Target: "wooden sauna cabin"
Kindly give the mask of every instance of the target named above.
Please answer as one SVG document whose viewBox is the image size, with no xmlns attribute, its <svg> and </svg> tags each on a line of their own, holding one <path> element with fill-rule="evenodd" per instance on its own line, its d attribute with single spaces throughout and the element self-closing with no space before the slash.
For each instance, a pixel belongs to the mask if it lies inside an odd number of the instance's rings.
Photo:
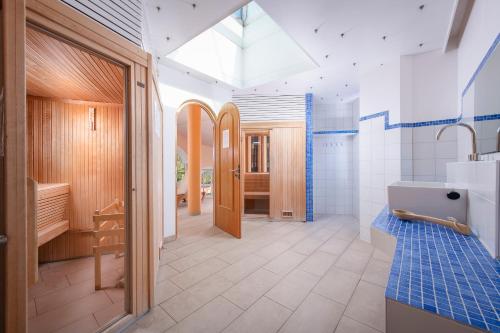
<svg viewBox="0 0 500 333">
<path fill-rule="evenodd" d="M 242 201 L 242 212 L 243 216 L 256 215 L 264 215 L 269 217 L 273 220 L 294 221 L 305 221 L 305 198 L 306 194 L 305 179 L 305 123 L 292 121 L 269 121 L 249 122 L 241 121 L 241 152 L 242 186 L 243 190 Z"/>
<path fill-rule="evenodd" d="M 26 31 L 26 71 L 27 93 L 26 99 L 28 196 L 30 200 L 28 207 L 30 245 L 29 259 L 34 272 L 31 281 L 36 281 L 36 264 L 94 256 L 96 246 L 110 243 L 97 244 L 95 240 L 94 214 L 116 201 L 124 202 L 125 162 L 124 71 L 122 67 L 101 57 L 37 29 L 28 27 Z M 124 234 L 117 241 L 122 246 L 112 247 L 109 253 L 119 249 L 123 252 Z"/>
</svg>

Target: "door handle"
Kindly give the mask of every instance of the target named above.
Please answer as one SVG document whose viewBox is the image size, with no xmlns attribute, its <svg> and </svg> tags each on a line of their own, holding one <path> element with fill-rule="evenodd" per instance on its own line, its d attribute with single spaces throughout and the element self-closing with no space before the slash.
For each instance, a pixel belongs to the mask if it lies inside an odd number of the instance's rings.
<svg viewBox="0 0 500 333">
<path fill-rule="evenodd" d="M 239 180 L 240 176 L 240 166 L 238 165 L 239 166 L 235 169 L 231 170 L 231 172 L 235 173 L 235 175 Z"/>
<path fill-rule="evenodd" d="M 6 244 L 8 239 L 7 240 L 7 236 L 5 235 L 0 235 L 0 245 Z"/>
</svg>

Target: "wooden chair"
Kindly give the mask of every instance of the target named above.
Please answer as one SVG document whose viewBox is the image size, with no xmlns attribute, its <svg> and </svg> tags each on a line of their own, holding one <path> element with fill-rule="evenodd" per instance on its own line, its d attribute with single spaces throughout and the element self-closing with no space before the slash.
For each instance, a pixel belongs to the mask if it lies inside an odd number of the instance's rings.
<svg viewBox="0 0 500 333">
<path fill-rule="evenodd" d="M 103 254 L 114 253 L 116 257 L 125 252 L 125 245 L 124 241 L 125 237 L 124 218 L 124 204 L 121 200 L 115 199 L 111 204 L 100 210 L 96 211 L 93 217 L 94 229 L 93 233 L 94 237 L 94 242 L 93 251 L 95 259 L 95 290 L 101 289 L 101 257 Z"/>
</svg>

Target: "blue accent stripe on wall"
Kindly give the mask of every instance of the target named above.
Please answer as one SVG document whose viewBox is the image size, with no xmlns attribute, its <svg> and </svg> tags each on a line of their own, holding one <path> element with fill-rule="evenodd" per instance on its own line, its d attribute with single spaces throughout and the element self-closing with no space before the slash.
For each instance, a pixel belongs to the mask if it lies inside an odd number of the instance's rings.
<svg viewBox="0 0 500 333">
<path fill-rule="evenodd" d="M 314 218 L 313 205 L 313 140 L 312 123 L 313 101 L 313 95 L 309 93 L 305 95 L 306 99 L 306 222 L 312 222 Z"/>
<path fill-rule="evenodd" d="M 462 97 L 464 97 L 470 87 L 476 78 L 479 73 L 485 65 L 490 56 L 492 55 L 500 41 L 500 33 L 498 33 L 495 40 L 494 41 L 483 58 L 475 72 L 473 74 L 471 78 L 468 82 L 462 93 Z"/>
<path fill-rule="evenodd" d="M 314 131 L 313 133 L 314 135 L 333 134 L 355 134 L 359 133 L 359 130 L 355 129 L 351 129 L 353 130 L 328 130 Z"/>
<path fill-rule="evenodd" d="M 361 117 L 359 119 L 360 123 L 362 121 L 368 120 L 379 117 L 384 117 L 384 124 L 385 130 L 393 129 L 398 128 L 412 128 L 430 126 L 442 125 L 449 124 L 453 124 L 463 120 L 463 116 L 461 115 L 457 118 L 453 118 L 421 122 L 409 123 L 401 123 L 389 124 L 389 111 L 383 111 L 377 113 Z M 489 115 L 474 116 L 473 121 L 484 121 L 500 119 L 500 114 L 493 114 Z M 468 118 L 464 120 L 469 120 Z M 472 118 L 469 119 L 472 120 Z"/>
</svg>

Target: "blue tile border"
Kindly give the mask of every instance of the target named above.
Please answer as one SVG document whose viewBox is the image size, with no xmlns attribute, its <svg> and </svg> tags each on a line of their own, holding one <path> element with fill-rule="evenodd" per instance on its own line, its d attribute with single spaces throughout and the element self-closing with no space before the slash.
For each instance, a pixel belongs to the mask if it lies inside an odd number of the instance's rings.
<svg viewBox="0 0 500 333">
<path fill-rule="evenodd" d="M 313 135 L 312 126 L 313 98 L 313 94 L 309 93 L 305 95 L 306 103 L 306 169 L 306 222 L 312 222 L 314 218 L 313 205 Z"/>
<path fill-rule="evenodd" d="M 335 134 L 358 134 L 360 130 L 354 129 L 350 130 L 328 130 L 314 131 L 313 134 L 316 135 Z"/>
<path fill-rule="evenodd" d="M 452 118 L 436 120 L 422 122 L 408 123 L 401 123 L 389 124 L 389 111 L 383 111 L 377 113 L 361 117 L 359 119 L 360 122 L 372 119 L 379 117 L 384 117 L 384 126 L 385 130 L 388 130 L 398 128 L 415 128 L 420 127 L 441 125 L 452 124 L 456 123 L 462 120 L 473 120 L 478 122 L 482 121 L 486 121 L 500 119 L 500 114 L 495 114 L 476 116 L 469 118 L 465 118 L 461 115 L 456 118 Z"/>
<path fill-rule="evenodd" d="M 391 215 L 386 206 L 372 223 L 372 227 L 376 228 L 395 237 L 397 241 L 393 260 L 386 289 L 385 296 L 398 302 L 443 316 L 461 323 L 496 333 L 500 333 L 500 260 L 492 258 L 476 236 L 464 236 L 446 227 L 421 221 L 411 222 L 401 220 Z"/>
<path fill-rule="evenodd" d="M 497 46 L 500 42 L 500 33 L 498 33 L 495 39 L 483 58 L 478 67 L 474 72 L 472 76 L 468 82 L 462 93 L 462 98 L 463 98 L 472 84 L 475 80 L 477 76 L 486 64 L 488 60 L 495 50 Z"/>
</svg>

